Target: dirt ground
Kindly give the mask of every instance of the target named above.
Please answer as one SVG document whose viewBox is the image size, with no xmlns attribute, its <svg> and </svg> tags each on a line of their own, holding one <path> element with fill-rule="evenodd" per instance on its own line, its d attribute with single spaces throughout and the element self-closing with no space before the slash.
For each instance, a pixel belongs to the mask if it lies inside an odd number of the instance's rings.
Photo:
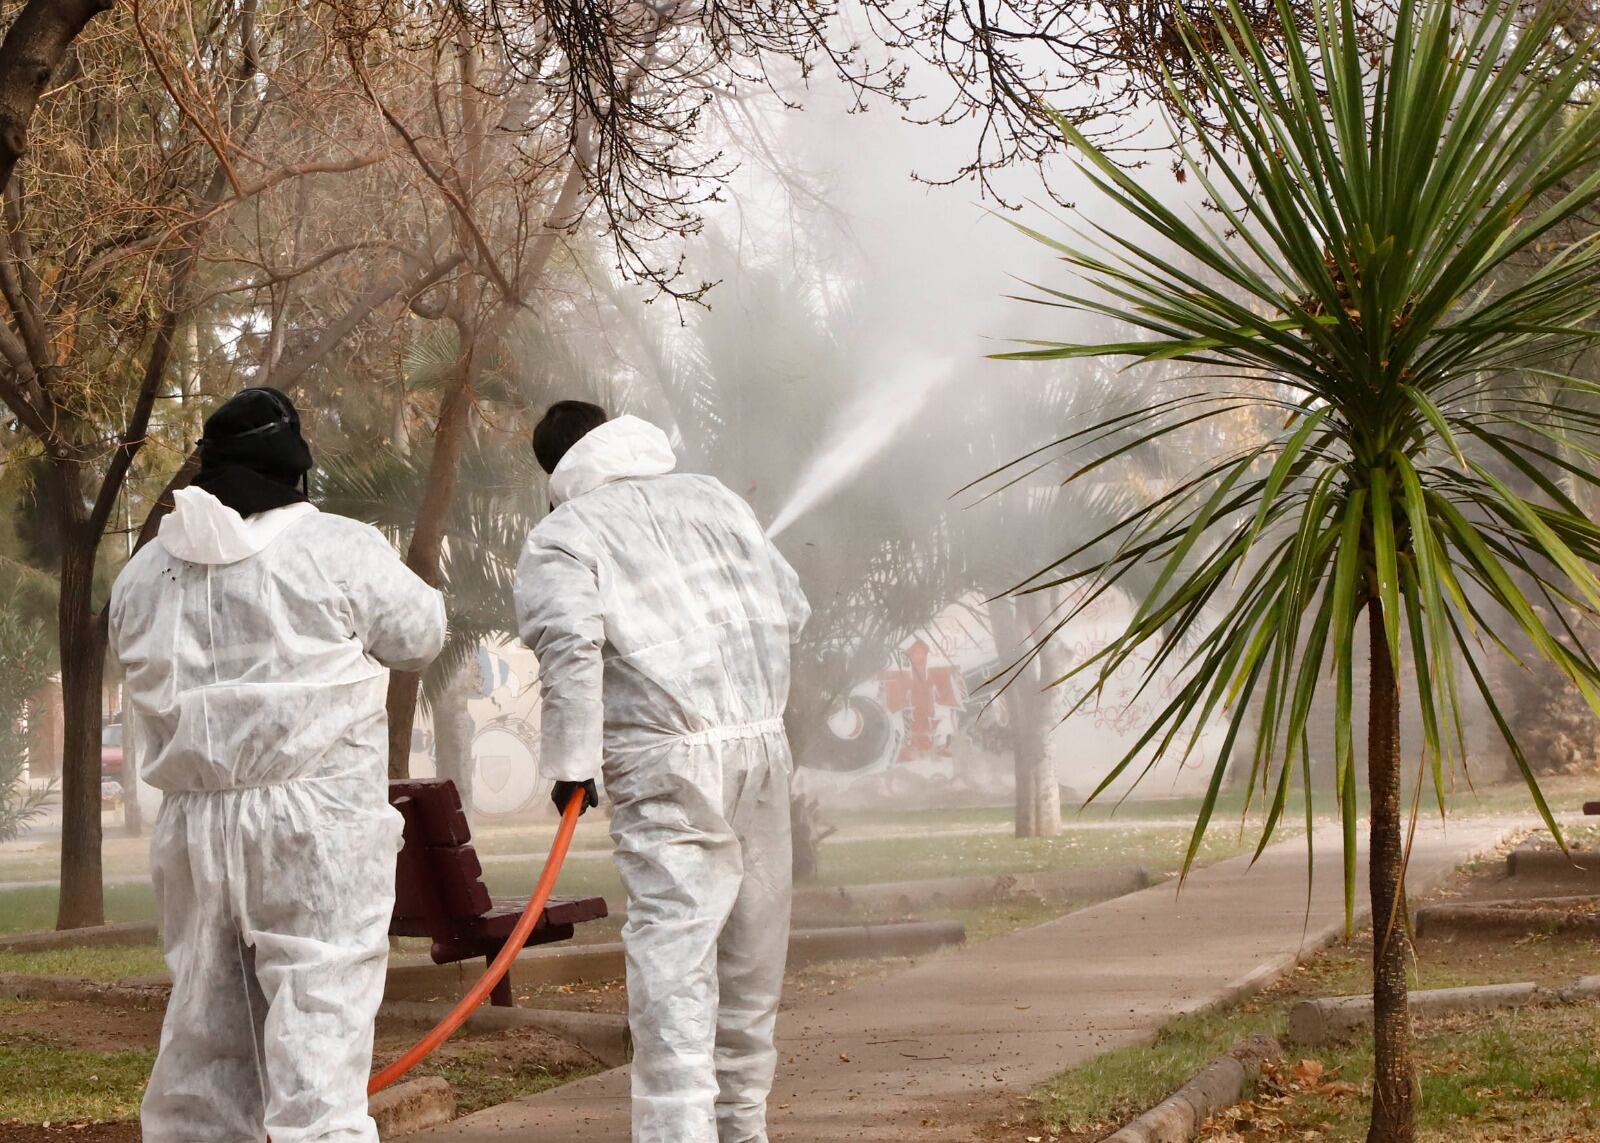
<svg viewBox="0 0 1600 1143">
<path fill-rule="evenodd" d="M 463 1114 L 548 1087 L 599 1069 L 601 1064 L 580 1047 L 536 1028 L 489 1034 L 457 1034 L 414 1071 L 414 1076 L 442 1075 L 452 1083 Z M 86 1002 L 52 1001 L 23 1003 L 6 1012 L 4 1041 L 20 1051 L 35 1050 L 39 1069 L 82 1068 L 84 1077 L 73 1081 L 70 1072 L 56 1079 L 69 1085 L 92 1082 L 93 1061 L 71 1053 L 95 1053 L 105 1057 L 134 1048 L 154 1048 L 159 1041 L 162 1014 L 160 1010 Z M 0 1143 L 39 1143 L 69 1139 L 86 1143 L 123 1143 L 140 1139 L 136 1122 L 90 1123 L 67 1121 L 45 1125 L 0 1120 Z M 375 1043 L 374 1068 L 385 1066 L 413 1044 L 425 1029 L 380 1020 Z M 118 1089 L 129 1120 L 142 1092 L 143 1070 Z M 64 1066 L 58 1061 L 70 1057 L 73 1062 Z M 28 1067 L 26 1055 L 18 1066 Z"/>
<path fill-rule="evenodd" d="M 0 1140 L 4 1143 L 95 1143 L 139 1143 L 140 1132 L 137 1123 L 63 1124 L 46 1126 L 11 1123 L 0 1123 Z"/>
<path fill-rule="evenodd" d="M 64 1047 L 93 1052 L 112 1052 L 134 1047 L 154 1047 L 158 1045 L 163 1013 L 159 1010 L 108 1006 L 100 1004 L 61 1002 L 50 1002 L 27 1006 L 5 1015 L 6 1032 L 36 1035 Z M 10 1143 L 9 1126 L 0 1126 L 0 1140 Z"/>
</svg>

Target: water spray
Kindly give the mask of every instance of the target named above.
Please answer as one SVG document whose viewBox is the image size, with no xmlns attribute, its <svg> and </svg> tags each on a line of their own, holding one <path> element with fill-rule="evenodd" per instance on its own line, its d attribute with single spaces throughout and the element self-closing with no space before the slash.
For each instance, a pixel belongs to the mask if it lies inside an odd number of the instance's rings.
<svg viewBox="0 0 1600 1143">
<path fill-rule="evenodd" d="M 767 529 L 767 538 L 774 538 L 856 476 L 922 409 L 934 392 L 946 383 L 953 373 L 953 365 L 916 358 L 861 394 L 836 421 L 839 428 L 830 443 L 814 456 L 803 472 L 794 491 Z"/>
</svg>

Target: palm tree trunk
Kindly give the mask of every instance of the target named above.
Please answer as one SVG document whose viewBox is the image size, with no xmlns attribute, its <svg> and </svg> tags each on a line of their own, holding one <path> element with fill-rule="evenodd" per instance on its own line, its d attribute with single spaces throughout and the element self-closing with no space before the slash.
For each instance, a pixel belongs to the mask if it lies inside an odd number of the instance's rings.
<svg viewBox="0 0 1600 1143">
<path fill-rule="evenodd" d="M 1406 972 L 1411 948 L 1405 912 L 1400 765 L 1400 693 L 1380 603 L 1375 600 L 1368 604 L 1371 666 L 1368 749 L 1369 787 L 1371 796 L 1369 882 L 1373 918 L 1374 1034 L 1375 1059 L 1373 1101 L 1367 1143 L 1412 1143 L 1415 1132 L 1415 1075 L 1410 1053 L 1410 1028 Z"/>
<path fill-rule="evenodd" d="M 69 529 L 61 562 L 58 626 L 63 705 L 62 813 L 63 817 L 60 893 L 58 901 L 57 929 L 68 929 L 103 924 L 101 782 L 102 678 L 106 645 L 102 626 L 91 607 L 96 545 L 78 535 L 81 529 Z"/>
</svg>

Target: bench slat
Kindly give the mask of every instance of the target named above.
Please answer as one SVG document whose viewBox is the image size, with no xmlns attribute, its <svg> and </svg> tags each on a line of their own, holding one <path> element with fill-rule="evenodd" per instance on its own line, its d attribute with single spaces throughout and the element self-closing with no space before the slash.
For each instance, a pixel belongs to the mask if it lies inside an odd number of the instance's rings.
<svg viewBox="0 0 1600 1143">
<path fill-rule="evenodd" d="M 609 915 L 605 900 L 600 897 L 570 899 L 551 898 L 546 907 L 546 915 L 553 924 L 573 924 L 602 919 Z M 527 898 L 493 897 L 492 902 L 494 910 L 510 912 L 518 916 L 526 906 Z"/>
<path fill-rule="evenodd" d="M 492 898 L 482 879 L 482 864 L 471 842 L 470 830 L 458 792 L 451 781 L 398 780 L 390 782 L 389 799 L 406 817 L 406 837 L 397 865 L 396 904 L 390 927 L 391 935 L 431 938 L 431 959 L 442 965 L 479 957 L 492 958 L 512 933 L 527 903 L 527 898 Z M 607 905 L 602 897 L 574 899 L 560 898 L 550 901 L 525 943 L 530 946 L 572 939 L 577 924 L 607 916 Z M 494 992 L 493 1001 L 500 1006 L 514 1002 L 508 978 Z"/>
<path fill-rule="evenodd" d="M 455 846 L 450 848 L 430 847 L 425 851 L 436 882 L 436 888 L 449 912 L 454 916 L 470 916 L 483 913 L 493 907 L 488 888 L 481 882 L 482 868 L 475 850 L 469 846 Z"/>
<path fill-rule="evenodd" d="M 459 794 L 453 782 L 447 781 L 442 782 L 419 780 L 390 780 L 390 803 L 401 797 L 412 797 L 424 835 L 420 840 L 427 846 L 458 846 L 470 844 L 471 839 L 470 829 Z"/>
</svg>

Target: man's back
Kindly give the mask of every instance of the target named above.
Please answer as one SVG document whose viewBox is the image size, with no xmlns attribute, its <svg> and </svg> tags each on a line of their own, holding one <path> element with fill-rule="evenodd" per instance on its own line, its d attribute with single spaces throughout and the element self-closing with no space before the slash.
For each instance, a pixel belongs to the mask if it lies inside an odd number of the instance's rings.
<svg viewBox="0 0 1600 1143">
<path fill-rule="evenodd" d="M 534 432 L 534 448 L 559 506 L 532 532 L 518 570 L 517 599 L 521 636 L 539 654 L 543 707 L 541 771 L 555 782 L 559 805 L 603 771 L 610 800 L 616 864 L 629 900 L 623 933 L 633 1045 L 633 1139 L 638 1143 L 766 1143 L 765 1107 L 777 1058 L 773 1035 L 784 971 L 790 908 L 790 755 L 782 719 L 789 689 L 791 644 L 809 614 L 797 579 L 744 502 L 709 476 L 671 475 L 676 460 L 664 432 L 634 417 L 607 420 L 603 409 L 579 402 L 554 405 Z"/>
<path fill-rule="evenodd" d="M 634 729 L 676 736 L 779 718 L 788 698 L 791 638 L 806 619 L 806 605 L 791 570 L 774 552 L 748 506 L 714 478 L 699 475 L 669 474 L 616 479 L 584 493 L 555 510 L 532 534 L 523 565 L 575 560 L 593 574 L 604 652 L 606 725 L 613 738 Z M 540 577 L 532 570 L 519 581 L 536 589 Z"/>
<path fill-rule="evenodd" d="M 386 666 L 417 667 L 437 653 L 445 629 L 441 598 L 406 569 L 383 537 L 368 526 L 297 504 L 246 522 L 204 493 L 182 492 L 179 507 L 157 540 L 131 559 L 112 592 L 112 649 L 126 673 L 132 729 L 147 781 L 164 790 L 227 789 L 349 771 L 380 777 L 384 770 L 383 692 Z"/>
</svg>

